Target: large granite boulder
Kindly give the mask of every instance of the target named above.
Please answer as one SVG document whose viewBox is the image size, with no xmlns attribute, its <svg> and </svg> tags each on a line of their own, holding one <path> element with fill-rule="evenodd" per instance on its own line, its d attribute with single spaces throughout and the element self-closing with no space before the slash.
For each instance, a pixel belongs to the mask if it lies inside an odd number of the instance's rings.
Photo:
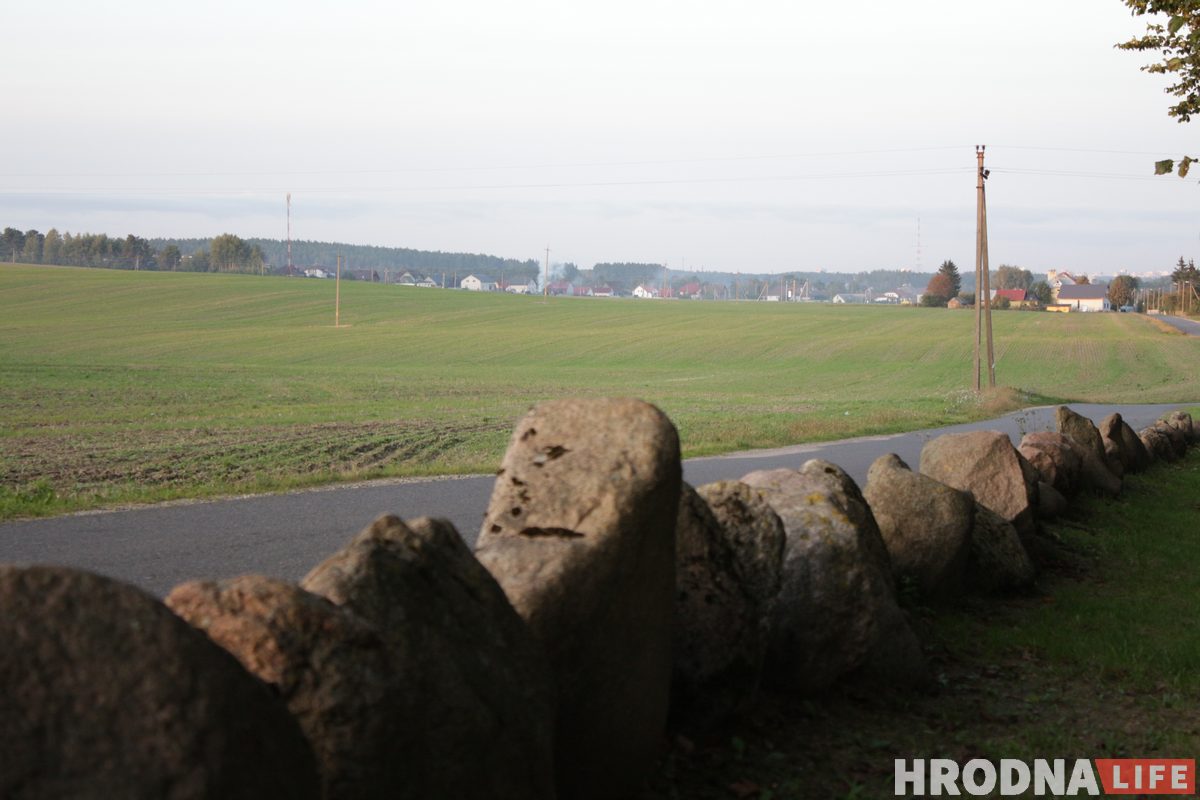
<svg viewBox="0 0 1200 800">
<path fill-rule="evenodd" d="M 1013 446 L 1007 435 L 997 431 L 974 431 L 962 433 L 945 434 L 925 443 L 920 458 L 920 472 L 951 487 L 972 493 L 975 500 L 1010 522 L 1022 536 L 1031 536 L 1036 532 L 1035 519 L 1039 473 Z"/>
<path fill-rule="evenodd" d="M 1018 450 L 1038 472 L 1042 481 L 1052 486 L 1065 496 L 1072 496 L 1081 488 L 1082 454 L 1072 440 L 1060 433 L 1046 431 L 1028 433 L 1022 438 Z"/>
<path fill-rule="evenodd" d="M 1067 406 L 1061 406 L 1056 409 L 1056 419 L 1059 432 L 1071 439 L 1081 448 L 1090 452 L 1103 462 L 1106 456 L 1100 432 L 1091 420 L 1075 412 Z"/>
<path fill-rule="evenodd" d="M 1053 520 L 1064 514 L 1070 508 L 1066 497 L 1050 484 L 1039 482 L 1039 498 L 1037 510 L 1037 515 L 1040 519 Z"/>
<path fill-rule="evenodd" d="M 1179 458 L 1171 437 L 1158 426 L 1151 426 L 1144 429 L 1139 433 L 1139 437 L 1153 461 L 1176 462 Z"/>
<path fill-rule="evenodd" d="M 1200 430 L 1189 413 L 1181 410 L 1177 410 L 1170 413 L 1164 420 L 1167 424 L 1183 433 L 1189 444 L 1195 444 L 1200 442 Z"/>
<path fill-rule="evenodd" d="M 927 679 L 927 669 L 919 643 L 897 603 L 889 558 L 873 515 L 853 480 L 835 465 L 814 459 L 798 470 L 782 469 L 752 472 L 741 480 L 761 490 L 784 524 L 786 535 L 783 584 L 772 615 L 772 631 L 765 677 L 774 687 L 804 693 L 818 692 L 845 675 L 857 671 L 866 679 L 902 685 L 919 685 Z"/>
<path fill-rule="evenodd" d="M 477 562 L 449 521 L 422 518 L 406 523 L 393 516 L 383 516 L 305 576 L 302 588 L 333 601 L 373 625 L 382 636 L 407 695 L 399 702 L 409 710 L 403 721 L 403 741 L 413 747 L 404 760 L 407 797 L 537 798 L 553 796 L 552 755 L 553 730 L 550 679 L 542 653 L 490 574 Z"/>
<path fill-rule="evenodd" d="M 893 453 L 879 457 L 871 466 L 863 493 L 877 523 L 896 577 L 912 579 L 926 597 L 947 597 L 961 593 L 971 541 L 970 535 L 975 503 L 970 493 L 958 490 L 922 474 L 913 472 L 907 464 Z"/>
<path fill-rule="evenodd" d="M 1028 551 L 1016 529 L 1010 522 L 981 504 L 976 504 L 972 533 L 972 547 L 967 569 L 967 582 L 973 592 L 984 594 L 1023 589 L 1032 583 L 1036 575 L 1036 570 Z"/>
<path fill-rule="evenodd" d="M 668 419 L 654 407 L 636 400 L 562 400 L 539 405 L 518 423 L 500 469 L 475 551 L 548 654 L 557 691 L 555 763 L 559 796 L 576 798 L 628 796 L 636 792 L 655 762 L 667 715 L 672 667 L 671 645 L 675 603 L 675 526 L 679 508 L 681 466 L 677 433 Z"/>
<path fill-rule="evenodd" d="M 739 482 L 723 482 L 702 487 L 699 492 L 684 484 L 676 530 L 676 587 L 671 716 L 676 725 L 698 728 L 711 727 L 736 713 L 752 698 L 760 682 L 769 634 L 768 616 L 780 588 L 785 535 L 782 523 L 759 492 Z"/>
<path fill-rule="evenodd" d="M 1173 423 L 1166 420 L 1161 420 L 1155 423 L 1154 428 L 1166 437 L 1170 442 L 1176 458 L 1183 458 L 1186 454 L 1191 441 L 1189 435 L 1185 430 L 1182 424 L 1177 421 Z"/>
<path fill-rule="evenodd" d="M 316 755 L 321 775 L 321 795 L 325 798 L 384 798 L 417 797 L 407 786 L 424 733 L 407 724 L 421 703 L 408 684 L 413 677 L 396 670 L 380 632 L 345 609 L 289 583 L 260 576 L 245 576 L 220 582 L 196 581 L 177 586 L 166 599 L 167 606 L 232 654 L 252 673 L 275 689 L 302 728 Z"/>
<path fill-rule="evenodd" d="M 1115 412 L 1103 418 L 1098 429 L 1108 453 L 1110 448 L 1115 449 L 1126 474 L 1143 471 L 1149 464 L 1149 457 L 1143 444 L 1136 434 L 1119 413 Z"/>
<path fill-rule="evenodd" d="M 317 798 L 320 792 L 313 752 L 281 700 L 228 653 L 143 591 L 113 580 L 67 568 L 1 566 L 0 571 L 0 798 L 112 797 L 131 798 L 194 797 L 251 798 L 276 797 Z"/>
</svg>

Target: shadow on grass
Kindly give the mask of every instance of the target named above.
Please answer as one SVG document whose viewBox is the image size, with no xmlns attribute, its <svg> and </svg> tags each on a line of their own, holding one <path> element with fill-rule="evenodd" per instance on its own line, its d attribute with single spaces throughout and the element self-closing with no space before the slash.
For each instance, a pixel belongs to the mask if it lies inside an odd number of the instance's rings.
<svg viewBox="0 0 1200 800">
<path fill-rule="evenodd" d="M 1200 578 L 1200 451 L 1194 449 L 1186 460 L 1129 478 L 1125 494 L 1119 499 L 1079 498 L 1068 518 L 1046 525 L 1036 547 L 1044 568 L 1034 592 L 1020 596 L 967 600 L 951 607 L 909 606 L 937 677 L 938 690 L 926 694 L 842 687 L 814 699 L 764 693 L 744 717 L 723 731 L 704 734 L 673 733 L 647 798 L 894 798 L 894 759 L 944 758 L 963 762 L 972 758 L 1194 757 L 1200 746 L 1200 671 L 1200 621 L 1195 612 Z"/>
</svg>

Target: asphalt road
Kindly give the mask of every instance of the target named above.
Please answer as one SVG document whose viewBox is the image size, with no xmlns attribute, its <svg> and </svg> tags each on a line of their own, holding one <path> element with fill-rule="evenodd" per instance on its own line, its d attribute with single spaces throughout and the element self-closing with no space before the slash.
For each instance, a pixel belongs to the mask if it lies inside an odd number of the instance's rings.
<svg viewBox="0 0 1200 800">
<path fill-rule="evenodd" d="M 253 572 L 295 581 L 383 512 L 407 518 L 429 515 L 449 518 L 470 544 L 475 541 L 493 482 L 492 475 L 412 481 L 380 481 L 283 494 L 199 502 L 166 504 L 127 510 L 80 514 L 0 525 L 0 563 L 37 563 L 69 565 L 125 580 L 163 596 L 176 584 L 195 578 L 223 578 Z M 890 436 L 864 438 L 689 460 L 684 465 L 684 479 L 694 485 L 735 478 L 757 469 L 800 466 L 809 459 L 820 458 L 836 463 L 862 484 L 871 461 L 891 451 L 916 468 L 923 443 L 943 433 L 983 429 L 1003 430 L 1017 441 L 1024 432 L 1055 429 L 1053 406 L 1019 412 L 991 421 Z M 1096 421 L 1117 410 L 1138 430 L 1179 405 L 1116 406 L 1076 404 L 1071 408 Z"/>
<path fill-rule="evenodd" d="M 1195 336 L 1200 336 L 1200 322 L 1185 318 L 1180 317 L 1163 315 L 1154 317 L 1173 326 L 1184 333 Z"/>
</svg>

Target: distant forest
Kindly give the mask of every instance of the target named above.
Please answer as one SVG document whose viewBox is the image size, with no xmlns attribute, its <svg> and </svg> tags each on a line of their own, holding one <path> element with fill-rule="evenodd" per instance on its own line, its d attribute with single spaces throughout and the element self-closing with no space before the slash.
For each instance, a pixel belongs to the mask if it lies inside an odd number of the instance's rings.
<svg viewBox="0 0 1200 800">
<path fill-rule="evenodd" d="M 0 237 L 0 258 L 15 262 L 129 269 L 265 273 L 279 274 L 287 264 L 287 246 L 284 240 L 256 238 L 242 239 L 229 233 L 212 238 L 145 238 L 130 234 L 124 237 L 111 237 L 106 234 L 23 231 L 8 226 Z M 638 285 L 678 287 L 690 283 L 736 289 L 742 297 L 775 292 L 781 281 L 799 286 L 808 281 L 812 290 L 826 294 L 889 290 L 907 284 L 922 290 L 934 273 L 879 269 L 861 273 L 801 271 L 773 274 L 747 270 L 743 272 L 669 269 L 663 264 L 639 262 L 603 262 L 586 269 L 572 263 L 551 263 L 551 280 L 586 286 L 608 286 L 619 292 L 629 292 Z M 340 254 L 349 278 L 356 271 L 379 271 L 383 280 L 390 273 L 409 271 L 420 277 L 427 275 L 447 284 L 473 273 L 511 282 L 542 279 L 542 265 L 533 259 L 519 260 L 483 254 L 455 253 L 301 240 L 292 242 L 292 264 L 300 270 L 310 267 L 333 268 Z M 970 288 L 972 275 L 964 275 L 964 289 Z"/>
<path fill-rule="evenodd" d="M 308 267 L 334 268 L 340 255 L 346 268 L 357 270 L 406 270 L 423 275 L 457 274 L 461 278 L 473 272 L 481 272 L 498 278 L 502 272 L 508 280 L 535 278 L 541 271 L 540 265 L 533 259 L 521 261 L 482 254 L 455 253 L 301 240 L 294 240 L 291 245 L 293 265 L 302 269 Z M 272 270 L 277 271 L 287 265 L 287 243 L 281 240 L 250 238 L 243 241 L 250 247 L 257 247 Z M 212 240 L 198 238 L 182 239 L 149 239 L 152 247 L 159 250 L 174 245 L 185 259 L 198 253 L 211 251 Z"/>
</svg>

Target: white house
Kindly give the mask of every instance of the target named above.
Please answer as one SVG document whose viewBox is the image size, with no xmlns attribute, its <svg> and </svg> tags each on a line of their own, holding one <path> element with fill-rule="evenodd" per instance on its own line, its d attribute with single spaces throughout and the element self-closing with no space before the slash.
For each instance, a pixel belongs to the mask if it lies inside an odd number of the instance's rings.
<svg viewBox="0 0 1200 800">
<path fill-rule="evenodd" d="M 863 304 L 869 302 L 867 294 L 863 293 L 840 293 L 835 295 L 832 302 L 836 304 Z"/>
<path fill-rule="evenodd" d="M 652 288 L 648 288 L 643 285 L 638 285 L 632 292 L 633 297 L 645 299 L 653 298 L 658 296 L 658 292 Z"/>
<path fill-rule="evenodd" d="M 470 274 L 460 282 L 460 288 L 470 291 L 494 291 L 496 288 L 496 282 L 491 278 L 485 275 Z"/>
<path fill-rule="evenodd" d="M 303 270 L 305 277 L 316 278 L 327 278 L 331 275 L 324 270 L 319 268 L 311 268 Z"/>
<path fill-rule="evenodd" d="M 1060 287 L 1057 296 L 1057 304 L 1070 306 L 1072 310 L 1088 312 L 1111 311 L 1111 305 L 1107 296 L 1108 286 L 1103 284 L 1065 284 Z"/>
<path fill-rule="evenodd" d="M 434 281 L 432 277 L 426 276 L 414 282 L 413 286 L 424 288 L 435 288 L 439 285 Z"/>
<path fill-rule="evenodd" d="M 519 282 L 505 284 L 504 289 L 506 292 L 516 294 L 536 294 L 537 290 L 537 283 L 533 279 L 523 283 Z"/>
</svg>

